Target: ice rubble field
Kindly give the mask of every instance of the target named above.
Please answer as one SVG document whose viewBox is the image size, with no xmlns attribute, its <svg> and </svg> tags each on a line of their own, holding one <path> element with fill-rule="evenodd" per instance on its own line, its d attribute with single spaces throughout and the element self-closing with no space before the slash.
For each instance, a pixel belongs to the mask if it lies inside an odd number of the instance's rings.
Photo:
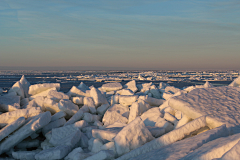
<svg viewBox="0 0 240 160">
<path fill-rule="evenodd" d="M 60 83 L 47 83 L 31 85 L 24 76 L 7 91 L 7 94 L 2 94 L 3 90 L 0 87 L 0 159 L 43 160 L 53 160 L 57 159 L 72 160 L 104 160 L 111 159 L 124 160 L 155 159 L 170 160 L 179 159 L 190 160 L 197 159 L 201 160 L 216 159 L 228 160 L 233 159 L 240 160 L 240 118 L 239 114 L 240 106 L 240 77 L 234 80 L 229 86 L 219 87 L 214 87 L 208 81 L 203 85 L 192 86 L 181 90 L 165 83 L 161 83 L 157 86 L 151 83 L 144 83 L 136 85 L 134 80 L 129 82 L 123 86 L 119 83 L 107 83 L 98 88 L 80 83 L 78 87 L 74 86 L 66 93 L 60 92 Z"/>
</svg>

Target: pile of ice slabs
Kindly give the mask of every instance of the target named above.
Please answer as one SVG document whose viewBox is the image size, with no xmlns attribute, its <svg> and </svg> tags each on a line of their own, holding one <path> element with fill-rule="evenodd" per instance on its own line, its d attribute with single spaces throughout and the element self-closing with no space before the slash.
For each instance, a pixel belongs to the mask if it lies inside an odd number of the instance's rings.
<svg viewBox="0 0 240 160">
<path fill-rule="evenodd" d="M 78 86 L 73 86 L 68 93 L 60 92 L 60 83 L 48 83 L 31 85 L 23 75 L 20 80 L 14 84 L 10 90 L 6 91 L 1 90 L 0 95 L 0 159 L 40 160 L 55 160 L 59 159 L 70 160 L 98 160 L 117 159 L 121 160 L 136 159 L 167 159 L 171 160 L 178 159 L 187 159 L 191 160 L 196 159 L 240 159 L 239 148 L 240 150 L 240 119 L 239 115 L 240 111 L 240 78 L 235 79 L 229 86 L 219 87 L 214 87 L 208 81 L 203 85 L 198 85 L 185 88 L 181 90 L 165 83 L 161 83 L 157 86 L 152 83 L 145 83 L 136 85 L 136 81 L 131 81 L 123 86 L 119 83 L 109 83 L 102 85 L 99 89 L 92 86 L 89 87 L 82 83 Z"/>
</svg>

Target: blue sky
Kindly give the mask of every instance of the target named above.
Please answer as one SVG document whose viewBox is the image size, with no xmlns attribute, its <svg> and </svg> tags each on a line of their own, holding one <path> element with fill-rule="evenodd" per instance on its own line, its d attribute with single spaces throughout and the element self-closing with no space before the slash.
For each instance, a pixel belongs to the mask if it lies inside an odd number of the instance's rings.
<svg viewBox="0 0 240 160">
<path fill-rule="evenodd" d="M 240 69 L 240 1 L 238 0 L 167 0 L 0 0 L 0 69 L 12 68 L 10 69 L 25 68 L 63 69 L 65 68 L 74 69 L 160 69 Z"/>
</svg>

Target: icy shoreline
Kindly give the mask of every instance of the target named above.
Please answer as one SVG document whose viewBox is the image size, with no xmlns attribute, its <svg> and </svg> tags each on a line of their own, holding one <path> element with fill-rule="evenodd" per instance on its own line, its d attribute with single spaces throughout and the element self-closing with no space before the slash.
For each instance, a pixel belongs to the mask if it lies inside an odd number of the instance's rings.
<svg viewBox="0 0 240 160">
<path fill-rule="evenodd" d="M 207 82 L 203 85 L 190 86 L 183 89 L 179 89 L 162 82 L 157 85 L 153 83 L 138 83 L 134 80 L 130 81 L 124 85 L 117 82 L 104 84 L 100 87 L 88 86 L 83 83 L 73 87 L 66 93 L 60 91 L 61 87 L 60 83 L 54 83 L 30 84 L 23 75 L 6 93 L 1 95 L 2 91 L 0 88 L 0 124 L 1 128 L 0 133 L 0 157 L 11 159 L 35 159 L 39 160 L 48 159 L 55 159 L 76 160 L 87 159 L 91 160 L 98 159 L 143 159 L 147 157 L 151 159 L 212 159 L 216 158 L 223 159 L 229 159 L 229 157 L 239 159 L 240 155 L 236 151 L 240 143 L 240 119 L 239 115 L 240 105 L 240 78 L 235 79 L 229 86 L 219 87 L 214 87 L 211 83 Z"/>
</svg>

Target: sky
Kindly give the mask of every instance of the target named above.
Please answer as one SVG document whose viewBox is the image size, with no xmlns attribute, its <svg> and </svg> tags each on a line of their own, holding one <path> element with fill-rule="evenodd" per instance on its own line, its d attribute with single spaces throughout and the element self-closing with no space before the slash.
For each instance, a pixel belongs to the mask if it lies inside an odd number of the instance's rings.
<svg viewBox="0 0 240 160">
<path fill-rule="evenodd" d="M 0 69 L 69 69 L 84 70 L 107 69 L 113 70 L 118 69 L 127 69 L 131 70 L 144 69 L 164 70 L 167 69 L 175 70 L 196 69 L 235 69 L 240 70 L 240 0 L 119 0 L 0 0 Z"/>
</svg>

